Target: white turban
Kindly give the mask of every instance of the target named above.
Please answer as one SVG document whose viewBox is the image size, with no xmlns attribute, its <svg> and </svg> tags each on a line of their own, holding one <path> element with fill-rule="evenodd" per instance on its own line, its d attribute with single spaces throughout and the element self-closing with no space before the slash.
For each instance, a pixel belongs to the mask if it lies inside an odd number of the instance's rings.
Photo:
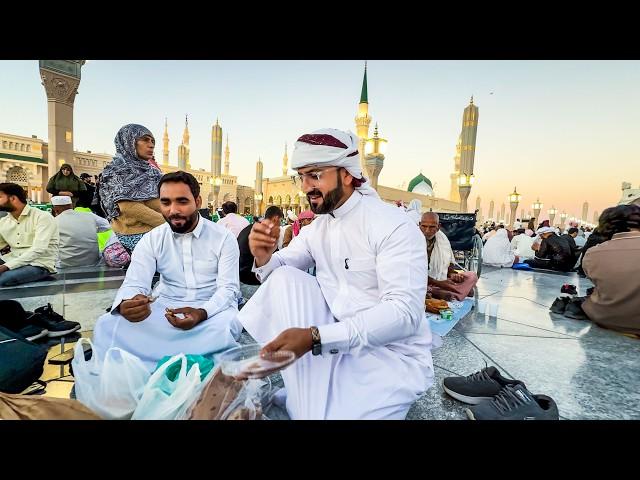
<svg viewBox="0 0 640 480">
<path fill-rule="evenodd" d="M 72 205 L 72 201 L 71 197 L 67 196 L 52 196 L 51 201 L 52 205 L 57 206 L 68 205 Z"/>
<path fill-rule="evenodd" d="M 296 141 L 291 161 L 291 168 L 295 170 L 310 166 L 333 166 L 345 168 L 350 175 L 365 182 L 359 187 L 355 188 L 363 194 L 379 196 L 363 176 L 358 149 L 358 138 L 354 133 L 328 128 L 324 128 L 302 136 Z"/>
<path fill-rule="evenodd" d="M 538 236 L 546 233 L 556 233 L 556 231 L 554 228 L 550 227 L 542 227 L 535 231 Z"/>
</svg>

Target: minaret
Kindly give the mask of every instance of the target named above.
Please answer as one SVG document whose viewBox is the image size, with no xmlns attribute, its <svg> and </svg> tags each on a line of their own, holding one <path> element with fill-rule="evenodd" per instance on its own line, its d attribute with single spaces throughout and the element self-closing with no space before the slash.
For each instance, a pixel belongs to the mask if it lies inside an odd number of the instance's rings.
<svg viewBox="0 0 640 480">
<path fill-rule="evenodd" d="M 283 159 L 283 163 L 282 168 L 283 176 L 287 176 L 288 172 L 288 163 L 287 148 L 287 144 L 285 141 L 285 150 Z"/>
<path fill-rule="evenodd" d="M 502 202 L 500 212 L 500 216 L 498 220 L 505 220 L 505 204 L 503 203 Z"/>
<path fill-rule="evenodd" d="M 365 157 L 365 166 L 369 176 L 367 177 L 372 188 L 377 189 L 379 175 L 384 165 L 384 161 L 385 157 L 381 148 L 381 146 L 387 143 L 387 141 L 379 136 L 377 122 L 374 129 L 374 134 L 371 140 L 373 148 Z"/>
<path fill-rule="evenodd" d="M 596 226 L 599 222 L 599 213 L 598 211 L 594 211 L 593 218 L 593 222 Z"/>
<path fill-rule="evenodd" d="M 461 137 L 461 148 L 460 171 L 462 173 L 472 175 L 474 170 L 474 165 L 476 141 L 479 111 L 478 107 L 473 104 L 473 97 L 472 95 L 469 105 L 464 109 Z"/>
<path fill-rule="evenodd" d="M 367 65 L 365 61 L 364 74 L 360 101 L 358 107 L 358 112 L 355 118 L 356 132 L 359 138 L 359 144 L 358 148 L 360 156 L 362 171 L 368 178 L 368 174 L 365 163 L 365 145 L 368 138 L 369 126 L 371 122 L 371 118 L 368 113 L 368 99 L 367 76 Z"/>
<path fill-rule="evenodd" d="M 188 116 L 185 116 L 185 128 L 183 132 L 183 136 L 182 143 L 178 148 L 178 166 L 179 170 L 187 171 L 191 168 L 189 158 L 189 139 L 190 137 L 188 129 Z"/>
<path fill-rule="evenodd" d="M 494 202 L 492 199 L 490 202 L 488 215 L 488 219 L 495 220 L 494 213 Z"/>
<path fill-rule="evenodd" d="M 255 203 L 255 210 L 254 215 L 259 216 L 261 212 L 260 209 L 262 201 L 262 194 L 263 172 L 263 164 L 260 157 L 256 165 L 256 176 L 254 189 L 255 195 L 254 199 Z"/>
<path fill-rule="evenodd" d="M 459 135 L 458 140 L 456 146 L 456 153 L 454 157 L 454 172 L 450 176 L 451 181 L 450 200 L 459 203 L 460 201 L 460 196 L 458 186 L 458 177 L 460 173 L 461 151 L 461 135 Z"/>
<path fill-rule="evenodd" d="M 582 216 L 581 218 L 582 222 L 587 222 L 589 206 L 588 202 L 584 202 L 582 212 Z"/>
<path fill-rule="evenodd" d="M 222 129 L 219 124 L 218 119 L 216 119 L 216 124 L 212 127 L 211 150 L 211 170 L 215 178 L 221 176 L 221 165 L 222 143 Z"/>
<path fill-rule="evenodd" d="M 230 153 L 228 141 L 228 133 L 226 139 L 225 156 L 224 171 L 224 175 L 229 175 L 229 171 L 230 161 L 229 159 Z"/>
<path fill-rule="evenodd" d="M 163 137 L 163 166 L 168 166 L 169 164 L 169 141 L 168 128 L 167 119 L 165 116 L 165 129 Z"/>
</svg>

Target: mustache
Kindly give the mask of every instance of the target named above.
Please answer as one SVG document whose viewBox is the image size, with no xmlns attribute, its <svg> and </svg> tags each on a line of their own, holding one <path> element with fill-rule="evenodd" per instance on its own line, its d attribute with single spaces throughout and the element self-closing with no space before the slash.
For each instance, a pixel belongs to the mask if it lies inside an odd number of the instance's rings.
<svg viewBox="0 0 640 480">
<path fill-rule="evenodd" d="M 309 198 L 311 196 L 319 196 L 323 198 L 324 198 L 324 195 L 319 190 L 315 189 L 307 193 L 307 197 Z"/>
<path fill-rule="evenodd" d="M 188 220 L 189 217 L 181 216 L 183 215 L 179 215 L 175 214 L 177 215 L 172 215 L 167 218 L 170 220 Z"/>
</svg>

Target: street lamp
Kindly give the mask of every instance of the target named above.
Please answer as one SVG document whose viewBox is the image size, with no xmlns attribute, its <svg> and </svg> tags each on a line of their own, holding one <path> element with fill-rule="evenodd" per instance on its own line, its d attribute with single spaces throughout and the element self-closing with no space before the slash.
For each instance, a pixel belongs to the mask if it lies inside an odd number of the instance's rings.
<svg viewBox="0 0 640 480">
<path fill-rule="evenodd" d="M 215 205 L 217 209 L 219 202 L 219 197 L 220 187 L 222 183 L 222 178 L 217 176 L 213 179 L 213 181 L 214 193 L 216 198 L 216 202 Z"/>
<path fill-rule="evenodd" d="M 260 208 L 263 197 L 262 193 L 256 193 L 258 194 L 254 194 L 255 208 L 255 212 L 256 216 L 260 216 Z"/>
<path fill-rule="evenodd" d="M 539 198 L 538 197 L 536 201 L 532 206 L 534 212 L 534 216 L 536 219 L 536 221 L 539 221 L 539 214 L 543 207 L 543 205 L 539 200 Z"/>
<path fill-rule="evenodd" d="M 516 211 L 520 201 L 521 195 L 517 192 L 516 187 L 514 187 L 514 191 L 508 197 L 510 205 L 511 215 L 511 225 L 512 227 L 515 223 L 516 217 Z"/>
<path fill-rule="evenodd" d="M 564 230 L 566 218 L 567 218 L 567 214 L 564 210 L 560 215 L 561 223 L 561 229 Z"/>
<path fill-rule="evenodd" d="M 557 211 L 553 205 L 552 208 L 548 210 L 548 212 L 550 219 L 550 226 L 553 226 L 554 224 L 554 220 L 555 216 L 557 213 Z"/>
<path fill-rule="evenodd" d="M 458 185 L 461 201 L 460 208 L 461 212 L 466 213 L 467 211 L 467 200 L 472 186 L 475 180 L 474 174 L 461 173 L 458 178 Z"/>
</svg>

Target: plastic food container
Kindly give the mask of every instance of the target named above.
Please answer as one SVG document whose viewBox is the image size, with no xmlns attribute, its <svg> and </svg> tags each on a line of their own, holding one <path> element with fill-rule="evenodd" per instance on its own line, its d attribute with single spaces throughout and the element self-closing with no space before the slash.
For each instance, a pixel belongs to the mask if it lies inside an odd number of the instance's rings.
<svg viewBox="0 0 640 480">
<path fill-rule="evenodd" d="M 248 378 L 262 378 L 281 370 L 292 364 L 296 358 L 294 352 L 283 350 L 275 352 L 271 352 L 261 356 L 260 351 L 264 345 L 256 344 L 237 347 L 229 350 L 221 354 L 218 359 L 222 373 L 226 375 L 241 379 Z"/>
<path fill-rule="evenodd" d="M 441 318 L 448 321 L 452 320 L 453 316 L 453 312 L 450 310 L 441 310 L 440 313 Z"/>
</svg>

